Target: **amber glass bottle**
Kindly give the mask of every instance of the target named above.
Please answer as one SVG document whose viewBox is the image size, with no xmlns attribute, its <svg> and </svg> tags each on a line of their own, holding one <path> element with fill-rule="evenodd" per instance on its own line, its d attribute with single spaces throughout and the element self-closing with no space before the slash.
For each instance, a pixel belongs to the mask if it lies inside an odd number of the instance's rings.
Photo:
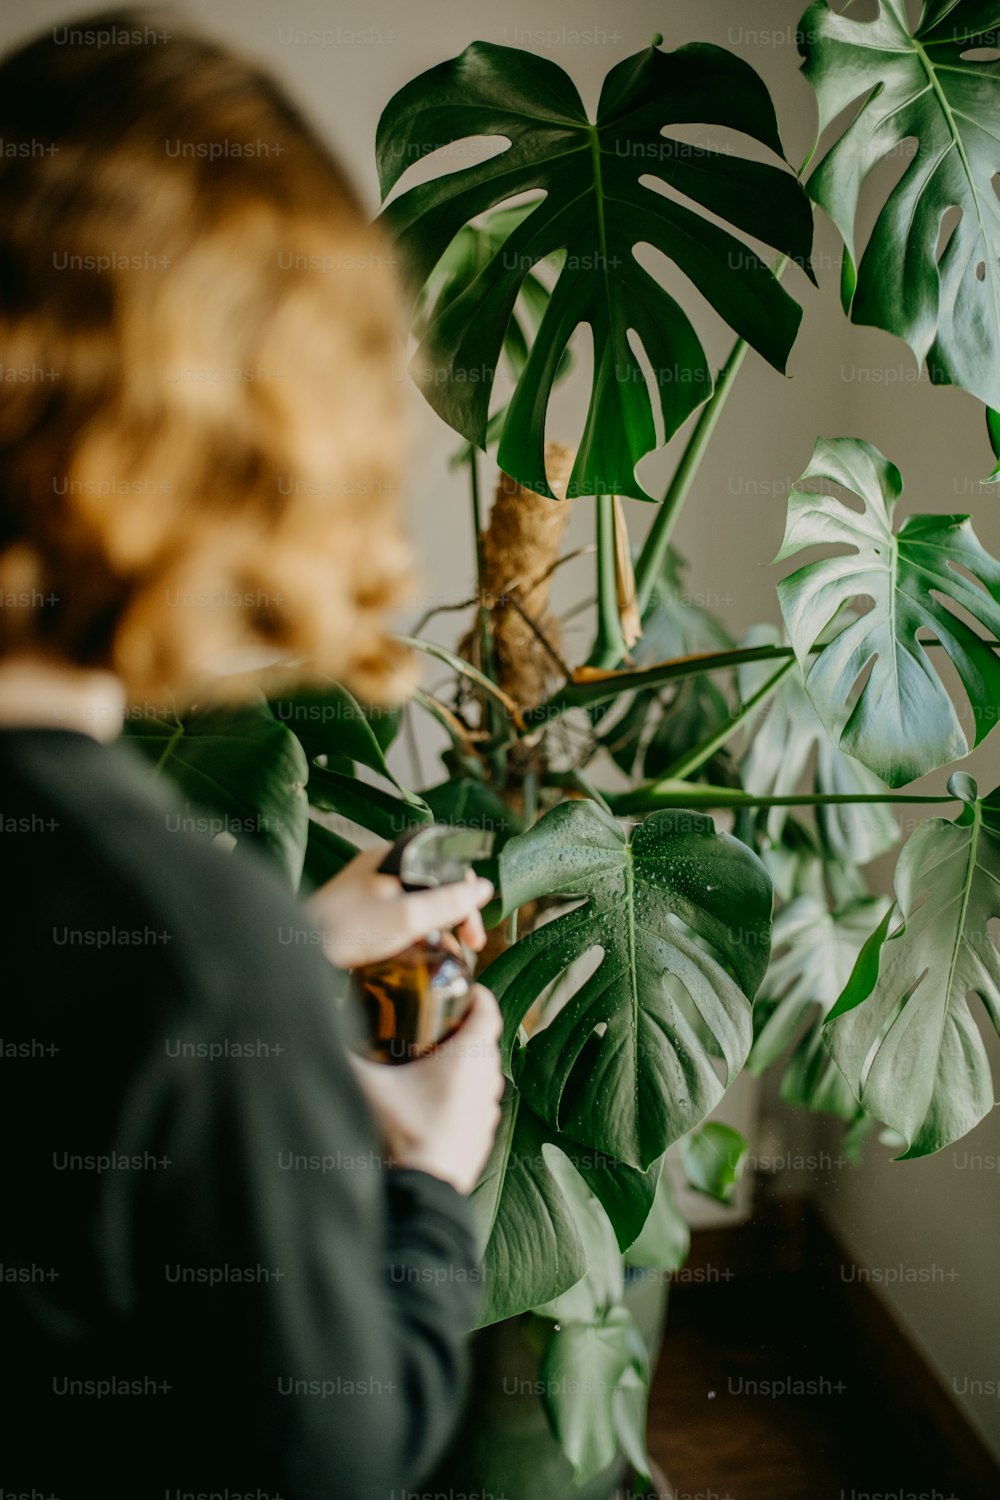
<svg viewBox="0 0 1000 1500">
<path fill-rule="evenodd" d="M 358 967 L 352 973 L 352 984 L 366 1012 L 371 1058 L 389 1064 L 406 1063 L 431 1051 L 460 1025 L 470 1007 L 473 976 L 471 957 L 455 933 L 441 929 L 384 961 Z M 462 881 L 473 860 L 488 855 L 492 846 L 492 833 L 433 824 L 411 830 L 394 844 L 379 867 L 382 872 L 396 875 L 408 891 Z"/>
</svg>

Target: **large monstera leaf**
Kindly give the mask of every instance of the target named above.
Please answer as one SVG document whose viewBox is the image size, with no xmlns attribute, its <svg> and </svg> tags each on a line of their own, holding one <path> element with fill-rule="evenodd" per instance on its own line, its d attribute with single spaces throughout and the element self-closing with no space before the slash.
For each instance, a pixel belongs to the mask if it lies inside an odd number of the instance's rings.
<svg viewBox="0 0 1000 1500">
<path fill-rule="evenodd" d="M 977 996 L 994 1027 L 1000 1032 L 1000 956 L 990 926 L 1000 921 L 1000 789 L 979 803 L 972 778 L 956 772 L 948 788 L 966 803 L 955 822 L 935 818 L 922 824 L 903 847 L 895 873 L 897 908 L 891 908 L 862 950 L 847 986 L 828 1018 L 825 1033 L 831 1053 L 866 1111 L 898 1131 L 909 1145 L 903 1157 L 918 1157 L 940 1150 L 973 1128 L 994 1106 L 994 1092 L 986 1050 L 967 998 Z"/>
<path fill-rule="evenodd" d="M 630 1247 L 642 1231 L 653 1204 L 660 1172 L 660 1162 L 643 1173 L 564 1137 L 535 1115 L 518 1089 L 509 1086 L 502 1106 L 502 1118 L 487 1166 L 470 1200 L 483 1252 L 484 1290 L 479 1309 L 479 1327 L 516 1315 L 565 1293 L 593 1268 L 586 1240 L 573 1209 L 573 1180 L 577 1175 L 602 1205 L 619 1252 Z"/>
<path fill-rule="evenodd" d="M 854 102 L 864 99 L 852 122 L 814 170 L 807 191 L 834 221 L 845 243 L 842 289 L 844 302 L 855 322 L 877 326 L 904 337 L 935 383 L 960 385 L 994 407 L 1000 404 L 1000 208 L 992 179 L 1000 169 L 1000 61 L 971 58 L 968 53 L 997 46 L 1000 4 L 974 0 L 927 0 L 917 30 L 911 34 L 904 0 L 881 0 L 878 19 L 864 22 L 837 13 L 823 0 L 810 6 L 799 25 L 805 71 L 818 96 L 821 130 Z M 855 224 L 861 187 L 874 166 L 914 137 L 917 145 L 902 177 L 885 201 L 856 271 Z M 954 207 L 962 214 L 940 257 L 938 247 L 943 218 Z"/>
<path fill-rule="evenodd" d="M 509 1047 L 527 1010 L 571 965 L 589 955 L 600 963 L 525 1048 L 517 1082 L 538 1115 L 576 1139 L 644 1170 L 715 1105 L 745 1059 L 751 1040 L 750 1000 L 767 965 L 772 888 L 764 867 L 748 847 L 715 829 L 711 818 L 685 811 L 656 812 L 629 833 L 593 802 L 569 802 L 552 809 L 531 830 L 508 842 L 500 857 L 500 879 L 506 912 L 540 896 L 584 897 L 582 903 L 527 935 L 496 959 L 484 976 L 504 1009 Z M 716 1071 L 715 1056 L 724 1067 L 724 1082 Z"/>
<path fill-rule="evenodd" d="M 417 292 L 463 227 L 494 206 L 528 192 L 541 193 L 464 293 L 448 304 L 425 333 L 412 370 L 437 414 L 472 443 L 485 447 L 492 385 L 519 290 L 540 260 L 558 258 L 558 275 L 507 412 L 498 451 L 499 466 L 530 489 L 549 495 L 543 459 L 546 413 L 552 384 L 575 328 L 589 323 L 595 352 L 591 400 L 567 494 L 617 493 L 648 500 L 634 467 L 658 443 L 649 387 L 629 335 L 638 339 L 647 356 L 666 441 L 712 391 L 712 374 L 697 335 L 682 308 L 636 260 L 635 247 L 648 244 L 669 257 L 724 319 L 774 366 L 783 370 L 802 312 L 749 245 L 688 205 L 692 204 L 807 264 L 813 234 L 807 197 L 790 170 L 695 146 L 662 134 L 667 127 L 698 123 L 737 130 L 781 156 L 781 146 L 768 90 L 749 65 L 718 47 L 696 43 L 666 54 L 655 45 L 617 64 L 604 81 L 596 121 L 590 121 L 574 84 L 554 62 L 517 49 L 476 41 L 460 55 L 421 74 L 392 97 L 379 122 L 376 158 L 384 197 L 410 165 L 440 147 L 474 136 L 504 137 L 509 147 L 490 159 L 412 187 L 384 209 L 381 220 L 396 240 L 411 284 Z"/>
<path fill-rule="evenodd" d="M 872 446 L 857 439 L 818 440 L 810 464 L 790 494 L 785 537 L 776 562 L 817 544 L 834 544 L 840 553 L 806 564 L 779 583 L 777 593 L 789 638 L 805 675 L 805 687 L 829 735 L 893 788 L 966 754 L 969 746 L 955 707 L 918 632 L 935 636 L 952 661 L 971 704 L 977 745 L 996 723 L 1000 694 L 1000 660 L 991 642 L 1000 630 L 1000 566 L 981 546 L 966 515 L 911 515 L 894 534 L 891 515 L 903 487 L 899 471 Z M 862 513 L 830 495 L 800 488 L 810 479 L 840 485 L 864 500 Z M 836 617 L 859 597 L 871 600 L 872 608 L 861 616 Z M 984 640 L 956 611 L 964 610 L 989 633 Z"/>
<path fill-rule="evenodd" d="M 783 796 L 796 793 L 808 777 L 819 794 L 874 795 L 885 792 L 885 784 L 856 760 L 843 752 L 828 734 L 803 687 L 800 673 L 793 667 L 752 726 L 739 770 L 744 789 L 756 796 Z M 825 850 L 836 859 L 852 864 L 866 864 L 893 846 L 899 839 L 898 825 L 890 807 L 877 803 L 820 805 L 814 812 Z M 773 676 L 773 663 L 747 663 L 738 672 L 741 699 L 745 702 Z M 774 842 L 780 841 L 791 810 L 785 806 L 768 809 L 765 824 L 768 837 Z M 752 628 L 740 644 L 745 647 L 780 643 L 779 632 L 767 625 Z"/>
</svg>

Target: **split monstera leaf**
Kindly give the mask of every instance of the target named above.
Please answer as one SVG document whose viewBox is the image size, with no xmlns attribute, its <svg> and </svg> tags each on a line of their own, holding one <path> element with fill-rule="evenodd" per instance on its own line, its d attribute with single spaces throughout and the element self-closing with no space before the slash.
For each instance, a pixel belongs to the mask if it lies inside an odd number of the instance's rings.
<svg viewBox="0 0 1000 1500">
<path fill-rule="evenodd" d="M 803 671 L 806 690 L 831 739 L 895 788 L 966 754 L 970 746 L 951 698 L 924 642 L 927 635 L 936 639 L 953 664 L 971 705 L 976 745 L 995 726 L 1000 695 L 1000 662 L 995 645 L 1000 629 L 1000 565 L 982 547 L 966 515 L 912 515 L 894 532 L 891 517 L 903 487 L 899 470 L 871 445 L 856 439 L 819 440 L 810 463 L 790 494 L 785 535 L 778 562 L 814 545 L 833 544 L 839 553 L 802 566 L 778 584 L 778 597 L 788 634 Z M 861 499 L 863 511 L 824 491 L 834 485 Z M 860 598 L 870 601 L 871 609 L 860 616 L 850 610 Z M 968 614 L 986 633 L 979 634 L 963 616 Z M 816 480 L 823 490 L 803 488 Z"/>
<path fill-rule="evenodd" d="M 590 325 L 594 355 L 590 404 L 567 494 L 611 493 L 650 499 L 634 474 L 637 461 L 674 433 L 711 394 L 714 376 L 687 313 L 635 256 L 646 245 L 672 261 L 732 328 L 779 370 L 784 370 L 802 312 L 753 248 L 708 214 L 808 265 L 813 225 L 807 197 L 790 169 L 690 143 L 664 131 L 694 123 L 740 132 L 784 161 L 774 111 L 766 87 L 750 65 L 719 47 L 696 43 L 665 53 L 655 44 L 616 65 L 605 79 L 595 121 L 589 119 L 574 83 L 554 62 L 518 49 L 480 42 L 407 83 L 389 102 L 379 122 L 376 151 L 384 199 L 414 162 L 468 137 L 502 137 L 508 144 L 499 154 L 411 187 L 390 202 L 380 217 L 401 253 L 404 271 L 417 297 L 464 228 L 502 203 L 536 194 L 459 295 L 447 298 L 422 335 L 412 372 L 427 400 L 448 424 L 479 448 L 487 444 L 490 396 L 519 295 L 532 288 L 536 269 L 547 260 L 556 278 L 526 358 L 517 361 L 516 383 L 499 438 L 498 462 L 505 472 L 537 493 L 549 494 L 543 459 L 546 410 L 569 341 L 580 324 Z M 658 438 L 651 391 L 664 434 Z M 649 378 L 632 340 L 645 352 Z"/>
<path fill-rule="evenodd" d="M 504 910 L 510 911 L 544 893 L 583 901 L 528 934 L 491 964 L 483 977 L 497 995 L 507 1021 L 505 1047 L 512 1061 L 521 1021 L 530 1007 L 567 969 L 589 956 L 600 961 L 517 1057 L 517 1083 L 542 1118 L 579 1140 L 644 1171 L 675 1140 L 692 1128 L 716 1103 L 745 1060 L 751 1042 L 750 1001 L 767 966 L 772 895 L 766 870 L 751 849 L 729 835 L 716 833 L 712 819 L 693 812 L 656 812 L 628 832 L 594 802 L 567 802 L 552 809 L 534 827 L 505 846 L 500 862 Z"/>
<path fill-rule="evenodd" d="M 933 382 L 958 385 L 994 408 L 1000 407 L 1000 207 L 992 180 L 1000 170 L 1000 140 L 996 128 L 1000 73 L 1000 7 L 988 0 L 926 0 L 917 30 L 911 32 L 904 0 L 880 0 L 878 18 L 861 22 L 821 1 L 808 7 L 798 27 L 804 70 L 818 97 L 821 132 L 851 104 L 859 105 L 851 122 L 811 174 L 807 191 L 835 223 L 845 243 L 841 283 L 844 306 L 855 322 L 877 326 L 905 338 Z M 877 163 L 915 143 L 906 170 L 883 204 L 859 263 L 855 230 L 861 186 Z M 950 209 L 960 214 L 943 249 L 939 249 L 943 221 Z"/>
<path fill-rule="evenodd" d="M 665 1149 L 699 1124 L 743 1064 L 752 1040 L 751 1001 L 768 960 L 772 887 L 762 863 L 747 846 L 715 829 L 710 817 L 684 812 L 656 812 L 628 832 L 594 802 L 572 801 L 556 806 L 525 832 L 506 842 L 499 859 L 505 913 L 543 894 L 557 893 L 575 905 L 520 939 L 489 966 L 482 978 L 497 994 L 506 1019 L 504 1050 L 512 1080 L 494 1153 L 473 1199 L 486 1259 L 485 1322 L 551 1301 L 579 1281 L 588 1267 L 587 1252 L 567 1196 L 565 1167 L 572 1166 L 610 1220 L 621 1251 L 636 1241 L 651 1211 Z M 526 1011 L 562 983 L 562 1003 L 528 1042 L 520 1026 Z"/>
</svg>

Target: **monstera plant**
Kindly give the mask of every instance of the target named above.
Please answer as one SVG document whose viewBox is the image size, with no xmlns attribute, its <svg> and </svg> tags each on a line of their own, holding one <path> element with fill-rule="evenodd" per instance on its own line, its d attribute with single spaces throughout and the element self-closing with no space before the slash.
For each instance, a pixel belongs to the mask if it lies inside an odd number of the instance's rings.
<svg viewBox="0 0 1000 1500">
<path fill-rule="evenodd" d="M 481 41 L 412 80 L 386 105 L 375 142 L 385 231 L 395 240 L 413 308 L 413 376 L 432 408 L 464 441 L 454 460 L 469 472 L 478 582 L 467 607 L 467 633 L 450 648 L 413 636 L 446 685 L 418 691 L 405 714 L 429 714 L 447 736 L 442 777 L 409 791 L 386 759 L 400 716 L 367 710 L 332 682 L 234 714 L 217 710 L 135 725 L 140 743 L 192 798 L 243 813 L 295 885 L 315 886 L 352 854 L 351 824 L 385 837 L 432 818 L 494 829 L 498 891 L 485 977 L 503 1006 L 508 1094 L 494 1152 L 473 1199 L 487 1264 L 482 1323 L 533 1312 L 550 1423 L 583 1482 L 624 1450 L 642 1470 L 646 1361 L 622 1297 L 621 1255 L 646 1266 L 677 1267 L 685 1246 L 662 1163 L 676 1142 L 695 1185 L 726 1195 L 735 1167 L 725 1127 L 702 1123 L 746 1061 L 756 1072 L 788 1053 L 781 1089 L 788 1099 L 841 1117 L 855 1141 L 878 1121 L 895 1132 L 905 1158 L 939 1150 L 975 1126 L 992 1106 L 994 1089 L 971 998 L 1000 1030 L 1000 960 L 991 935 L 1000 912 L 1000 793 L 983 797 L 965 772 L 918 796 L 898 789 L 965 756 L 1000 716 L 1000 570 L 965 516 L 917 514 L 896 522 L 904 484 L 896 465 L 865 440 L 806 431 L 779 561 L 796 565 L 776 586 L 785 633 L 763 625 L 741 640 L 683 595 L 671 534 L 748 346 L 781 375 L 810 299 L 813 203 L 830 217 L 844 241 L 841 295 L 848 316 L 904 338 L 933 381 L 959 386 L 987 408 L 988 432 L 1000 431 L 1000 135 L 1000 5 L 994 0 L 928 0 L 914 30 L 902 0 L 881 0 L 876 20 L 860 21 L 820 0 L 801 19 L 798 43 L 819 104 L 819 134 L 848 111 L 840 137 L 797 173 L 786 161 L 768 89 L 746 61 L 714 45 L 649 46 L 611 67 L 592 120 L 568 74 L 545 57 Z M 548 595 L 565 514 L 574 501 L 594 509 L 594 642 L 575 666 L 567 661 Z M 896 842 L 895 803 L 951 804 L 957 815 L 923 820 L 900 852 L 893 899 L 869 892 L 861 868 Z M 666 261 L 736 335 L 728 360 L 714 374 L 692 319 L 662 283 Z M 581 377 L 572 346 L 587 337 L 593 354 L 583 428 L 547 443 L 554 384 Z M 855 243 L 859 192 L 873 168 L 904 141 L 916 143 L 863 248 Z M 664 497 L 649 496 L 635 466 L 689 422 L 690 433 Z M 502 150 L 434 174 L 435 152 L 474 137 L 494 137 Z M 491 517 L 483 515 L 478 464 L 494 444 L 500 477 Z M 602 1373 L 584 1400 L 564 1377 L 583 1359 Z M 628 508 L 654 507 L 643 545 L 629 547 Z M 402 182 L 417 161 L 424 180 Z"/>
</svg>

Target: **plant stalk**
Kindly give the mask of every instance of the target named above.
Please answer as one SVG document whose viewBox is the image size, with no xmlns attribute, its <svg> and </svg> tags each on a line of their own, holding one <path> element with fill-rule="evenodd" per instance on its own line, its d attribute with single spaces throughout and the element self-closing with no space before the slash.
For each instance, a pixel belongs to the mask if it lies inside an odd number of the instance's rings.
<svg viewBox="0 0 1000 1500">
<path fill-rule="evenodd" d="M 470 444 L 468 458 L 471 508 L 474 531 L 476 578 L 477 620 L 480 648 L 480 661 L 484 675 L 491 681 L 495 679 L 491 633 L 490 611 L 485 602 L 483 584 L 484 570 L 483 523 L 476 448 Z M 490 733 L 495 737 L 500 727 L 493 698 L 487 697 L 485 706 Z"/>
</svg>

